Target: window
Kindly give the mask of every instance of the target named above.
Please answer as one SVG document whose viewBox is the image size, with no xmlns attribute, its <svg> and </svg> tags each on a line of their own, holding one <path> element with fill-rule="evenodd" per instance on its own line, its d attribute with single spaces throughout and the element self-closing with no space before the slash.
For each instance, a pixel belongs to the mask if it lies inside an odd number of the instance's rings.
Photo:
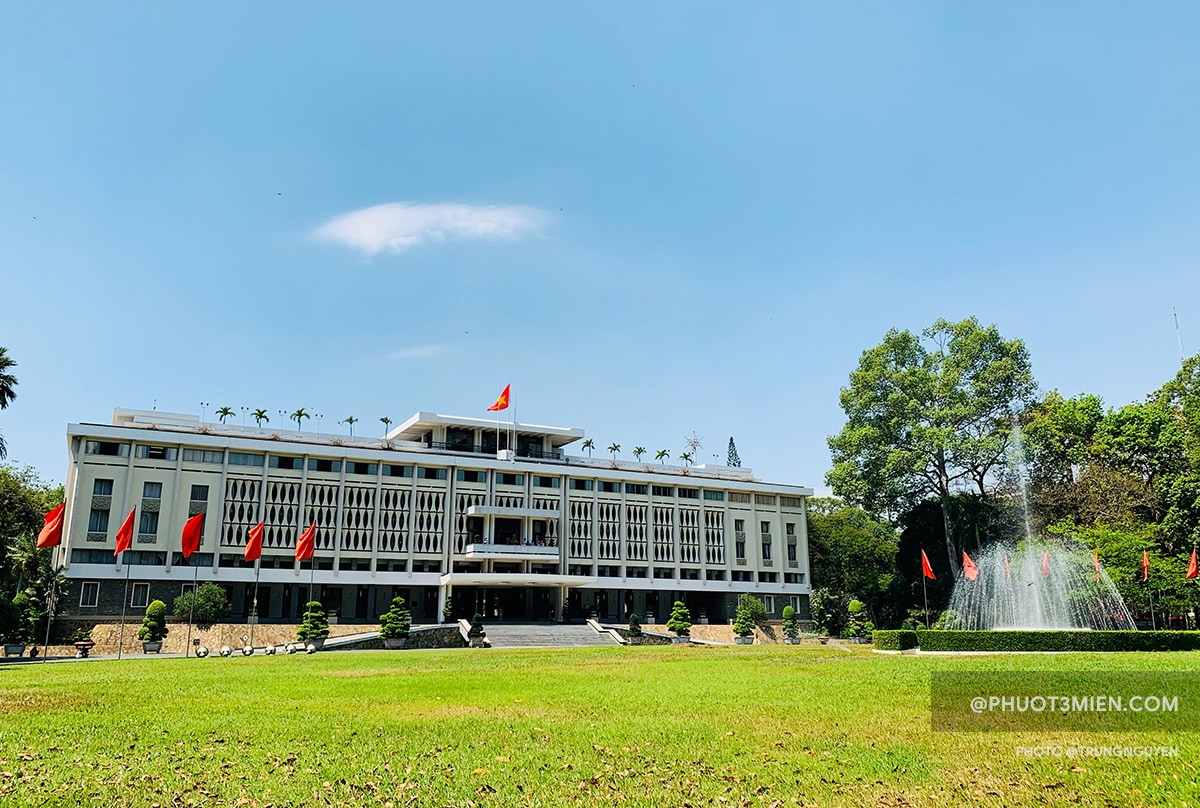
<svg viewBox="0 0 1200 808">
<path fill-rule="evenodd" d="M 383 470 L 384 476 L 395 477 L 411 477 L 413 474 L 413 467 L 407 466 L 385 464 Z"/>
<path fill-rule="evenodd" d="M 262 467 L 265 459 L 263 454 L 259 454 L 236 452 L 230 451 L 228 461 L 230 465 Z M 184 459 L 188 460 L 186 449 Z M 209 462 L 202 460 L 200 462 Z"/>
<path fill-rule="evenodd" d="M 699 489 L 689 488 L 681 488 L 678 489 L 678 495 L 680 498 L 693 499 L 699 499 Z"/>
<path fill-rule="evenodd" d="M 621 493 L 621 483 L 609 481 L 599 481 L 599 491 L 606 493 Z"/>
<path fill-rule="evenodd" d="M 594 483 L 593 480 L 587 479 L 572 478 L 570 481 L 570 489 L 575 490 L 589 491 L 593 490 Z"/>
<path fill-rule="evenodd" d="M 765 583 L 778 583 L 778 573 L 770 572 L 758 572 L 758 581 Z"/>
<path fill-rule="evenodd" d="M 145 609 L 149 602 L 149 583 L 133 583 L 132 590 L 130 608 L 139 609 Z"/>
<path fill-rule="evenodd" d="M 162 484 L 159 482 L 145 482 L 143 488 L 143 498 L 152 499 L 160 499 L 162 494 Z"/>
<path fill-rule="evenodd" d="M 776 502 L 776 498 L 774 495 L 756 494 L 755 493 L 754 498 L 755 503 L 761 505 L 774 505 Z"/>
<path fill-rule="evenodd" d="M 223 451 L 211 449 L 184 449 L 184 462 L 191 463 L 218 463 L 225 459 Z M 258 456 L 258 463 L 242 463 L 242 465 L 249 466 L 263 466 L 263 455 L 241 455 L 245 457 Z M 229 462 L 233 463 L 233 455 L 240 454 L 235 451 L 230 451 L 229 456 Z"/>
<path fill-rule="evenodd" d="M 790 584 L 798 584 L 803 583 L 804 573 L 785 573 L 784 578 L 784 582 Z"/>
<path fill-rule="evenodd" d="M 483 484 L 486 483 L 486 472 L 481 470 L 469 470 L 459 469 L 456 473 L 456 479 L 459 481 Z"/>
<path fill-rule="evenodd" d="M 795 529 L 796 525 L 795 523 L 785 523 L 785 533 L 790 539 L 794 539 L 796 533 Z"/>
<path fill-rule="evenodd" d="M 773 614 L 775 611 L 775 598 L 771 595 L 765 595 L 763 598 L 765 609 L 768 614 Z"/>
<path fill-rule="evenodd" d="M 533 479 L 533 483 L 534 487 L 543 488 L 560 488 L 560 481 L 558 477 L 536 475 Z"/>
<path fill-rule="evenodd" d="M 723 491 L 709 490 L 704 491 L 703 499 L 710 501 L 724 501 L 725 497 L 725 493 Z"/>
<path fill-rule="evenodd" d="M 745 519 L 734 519 L 734 528 L 735 532 L 743 534 L 745 533 Z"/>
<path fill-rule="evenodd" d="M 81 583 L 81 591 L 80 608 L 95 608 L 98 604 L 99 582 L 89 581 Z"/>
<path fill-rule="evenodd" d="M 447 471 L 445 468 L 425 467 L 420 467 L 418 476 L 422 479 L 445 480 L 447 477 Z"/>
<path fill-rule="evenodd" d="M 788 598 L 789 604 L 796 612 L 798 616 L 801 611 L 801 597 L 797 595 L 792 595 Z"/>
<path fill-rule="evenodd" d="M 771 526 L 769 521 L 760 521 L 760 532 L 765 536 L 770 534 L 771 530 Z"/>
<path fill-rule="evenodd" d="M 189 501 L 196 502 L 207 502 L 209 493 L 209 486 L 205 485 L 191 485 Z"/>
<path fill-rule="evenodd" d="M 654 570 L 654 578 L 671 579 L 675 578 L 675 572 L 674 568 L 668 567 L 656 567 Z"/>
<path fill-rule="evenodd" d="M 800 497 L 780 496 L 780 503 L 782 507 L 797 508 L 802 507 L 802 500 Z"/>
<path fill-rule="evenodd" d="M 670 486 L 653 485 L 652 488 L 652 494 L 656 497 L 674 497 L 674 488 Z"/>
<path fill-rule="evenodd" d="M 90 513 L 88 527 L 88 532 L 104 534 L 108 532 L 110 509 L 99 509 L 93 508 Z"/>
<path fill-rule="evenodd" d="M 135 456 L 142 459 L 166 460 L 171 461 L 176 460 L 178 453 L 178 449 L 174 447 L 153 446 L 140 444 L 136 446 Z"/>
<path fill-rule="evenodd" d="M 626 483 L 625 486 L 625 490 L 626 494 L 646 496 L 648 492 L 648 486 L 644 484 Z"/>
<path fill-rule="evenodd" d="M 127 457 L 129 453 L 130 444 L 126 443 L 107 442 L 99 441 L 87 441 L 85 444 L 85 453 L 90 454 L 106 456 L 114 456 Z"/>
<path fill-rule="evenodd" d="M 647 570 L 645 567 L 626 567 L 626 577 L 631 578 L 646 578 Z"/>
<path fill-rule="evenodd" d="M 680 573 L 680 580 L 698 580 L 700 571 L 699 569 L 689 568 L 681 568 Z"/>
<path fill-rule="evenodd" d="M 111 496 L 113 489 L 113 479 L 95 479 L 93 487 L 93 495 L 98 496 Z"/>
<path fill-rule="evenodd" d="M 787 546 L 787 559 L 789 563 L 797 563 L 797 545 L 793 542 L 789 542 Z"/>
<path fill-rule="evenodd" d="M 737 532 L 735 535 L 735 558 L 743 562 L 746 558 L 745 543 L 745 536 L 744 532 Z"/>
<path fill-rule="evenodd" d="M 496 481 L 498 485 L 517 486 L 524 486 L 524 474 L 499 472 L 496 475 Z"/>
<path fill-rule="evenodd" d="M 734 503 L 750 503 L 750 495 L 742 492 L 728 492 L 728 501 Z"/>
<path fill-rule="evenodd" d="M 769 535 L 765 534 L 762 543 L 762 558 L 765 562 L 771 560 L 771 543 Z"/>
<path fill-rule="evenodd" d="M 340 473 L 341 469 L 341 461 L 322 458 L 310 458 L 308 462 L 308 470 L 329 473 Z"/>
<path fill-rule="evenodd" d="M 346 461 L 346 470 L 347 474 L 364 475 L 368 475 L 373 476 L 378 474 L 378 464 L 359 461 Z"/>
<path fill-rule="evenodd" d="M 725 580 L 725 571 L 717 569 L 706 570 L 706 580 L 721 581 Z"/>
<path fill-rule="evenodd" d="M 156 511 L 148 512 L 144 511 L 140 514 L 139 521 L 139 534 L 150 535 L 157 535 L 159 520 L 159 513 Z"/>
<path fill-rule="evenodd" d="M 302 469 L 302 457 L 270 455 L 269 467 L 285 470 L 295 470 L 297 471 Z"/>
</svg>

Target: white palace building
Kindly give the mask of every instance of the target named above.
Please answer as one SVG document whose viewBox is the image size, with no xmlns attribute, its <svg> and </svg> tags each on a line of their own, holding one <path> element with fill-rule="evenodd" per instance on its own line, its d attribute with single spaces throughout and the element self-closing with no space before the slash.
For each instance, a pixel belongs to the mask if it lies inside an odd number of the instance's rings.
<svg viewBox="0 0 1200 808">
<path fill-rule="evenodd" d="M 418 412 L 380 439 L 206 423 L 195 416 L 118 408 L 110 425 L 72 424 L 68 426 L 67 525 L 58 559 L 69 582 L 63 608 L 70 616 L 106 618 L 160 599 L 169 604 L 196 581 L 217 583 L 229 594 L 233 620 L 257 619 L 293 623 L 302 611 L 314 575 L 316 597 L 343 622 L 375 623 L 395 595 L 406 597 L 416 622 L 438 622 L 447 606 L 455 618 L 480 613 L 489 621 L 579 620 L 589 616 L 624 622 L 631 612 L 664 621 L 675 599 L 687 602 L 694 620 L 728 621 L 742 592 L 757 595 L 775 616 L 789 603 L 807 618 L 810 577 L 805 511 L 808 488 L 759 481 L 747 468 L 703 465 L 684 467 L 566 454 L 585 437 L 582 430 Z M 184 560 L 180 537 L 185 519 L 206 513 L 201 550 Z M 136 509 L 133 545 L 118 561 L 113 554 L 116 532 L 131 509 Z M 261 521 L 266 523 L 260 564 L 243 560 L 247 531 Z M 314 561 L 295 561 L 296 538 L 312 522 L 317 526 Z"/>
</svg>

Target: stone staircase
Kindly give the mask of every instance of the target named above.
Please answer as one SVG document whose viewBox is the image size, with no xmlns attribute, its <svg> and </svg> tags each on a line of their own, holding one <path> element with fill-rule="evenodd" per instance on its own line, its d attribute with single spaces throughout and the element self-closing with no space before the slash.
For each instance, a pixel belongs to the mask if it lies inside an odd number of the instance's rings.
<svg viewBox="0 0 1200 808">
<path fill-rule="evenodd" d="M 484 627 L 492 647 L 500 648 L 513 647 L 564 647 L 587 646 L 606 646 L 619 645 L 608 632 L 598 633 L 587 625 L 525 624 L 501 623 L 485 623 Z"/>
</svg>

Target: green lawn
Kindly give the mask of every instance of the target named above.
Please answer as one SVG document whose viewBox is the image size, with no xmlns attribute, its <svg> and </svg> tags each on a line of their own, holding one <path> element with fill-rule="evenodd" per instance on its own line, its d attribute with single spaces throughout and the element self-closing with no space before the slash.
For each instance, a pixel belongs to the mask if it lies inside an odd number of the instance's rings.
<svg viewBox="0 0 1200 808">
<path fill-rule="evenodd" d="M 559 806 L 614 802 L 632 805 L 1104 805 L 1198 806 L 1200 735 L 1073 735 L 931 733 L 928 684 L 931 670 L 1195 670 L 1198 654 L 1177 653 L 944 658 L 888 656 L 823 648 L 654 646 L 615 648 L 324 653 L 309 657 L 154 659 L 0 667 L 0 805 L 446 805 Z M 1015 747 L 1042 744 L 1153 744 L 1179 747 L 1179 758 L 1022 760 Z"/>
</svg>

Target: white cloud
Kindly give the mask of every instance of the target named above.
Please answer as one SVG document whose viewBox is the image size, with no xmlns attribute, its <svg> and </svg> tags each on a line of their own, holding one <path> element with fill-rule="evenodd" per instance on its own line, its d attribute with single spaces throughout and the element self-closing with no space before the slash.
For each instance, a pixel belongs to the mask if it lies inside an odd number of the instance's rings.
<svg viewBox="0 0 1200 808">
<path fill-rule="evenodd" d="M 319 240 L 340 243 L 360 250 L 370 257 L 384 251 L 400 253 L 428 241 L 469 240 L 515 240 L 540 233 L 546 218 L 542 210 L 521 206 L 477 206 L 453 203 L 422 204 L 398 202 L 383 204 L 348 212 L 327 221 L 312 233 Z"/>
<path fill-rule="evenodd" d="M 430 345 L 419 346 L 401 349 L 387 355 L 387 359 L 392 360 L 396 360 L 417 359 L 430 357 L 445 352 L 449 346 L 437 344 Z"/>
</svg>

